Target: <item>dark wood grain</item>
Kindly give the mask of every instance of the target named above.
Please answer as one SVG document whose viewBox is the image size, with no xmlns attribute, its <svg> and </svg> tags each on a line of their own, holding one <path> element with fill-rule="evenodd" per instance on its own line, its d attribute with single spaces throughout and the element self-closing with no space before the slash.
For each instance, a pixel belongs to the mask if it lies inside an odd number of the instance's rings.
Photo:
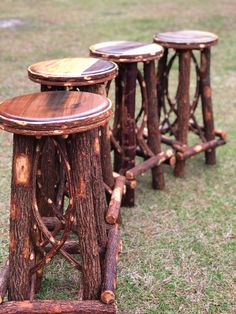
<svg viewBox="0 0 236 314">
<path fill-rule="evenodd" d="M 140 42 L 132 41 L 114 41 L 108 42 L 98 43 L 93 45 L 89 48 L 91 56 L 100 58 L 105 59 L 116 62 L 140 62 L 145 61 L 154 60 L 161 56 L 163 52 L 163 48 L 159 45 L 155 46 L 154 44 Z"/>
<path fill-rule="evenodd" d="M 29 135 L 60 135 L 81 132 L 105 124 L 111 115 L 111 103 L 107 98 L 94 94 L 82 92 L 74 92 L 59 91 L 55 92 L 49 92 L 30 94 L 13 98 L 5 101 L 0 104 L 0 128 L 15 133 Z"/>
<path fill-rule="evenodd" d="M 28 75 L 31 80 L 35 82 L 39 83 L 43 85 L 56 86 L 76 86 L 91 85 L 100 83 L 111 80 L 117 75 L 118 71 L 118 66 L 114 63 L 109 61 L 93 58 L 65 58 L 63 59 L 57 59 L 44 61 L 33 64 L 28 67 Z"/>
</svg>

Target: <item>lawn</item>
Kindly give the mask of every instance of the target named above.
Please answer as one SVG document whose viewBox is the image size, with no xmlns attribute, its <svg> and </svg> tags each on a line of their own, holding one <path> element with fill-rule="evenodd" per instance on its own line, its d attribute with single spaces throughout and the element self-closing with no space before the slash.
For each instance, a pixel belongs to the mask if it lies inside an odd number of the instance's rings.
<svg viewBox="0 0 236 314">
<path fill-rule="evenodd" d="M 53 58 L 87 56 L 89 46 L 97 42 L 112 40 L 139 40 L 151 42 L 154 32 L 183 29 L 197 29 L 210 31 L 220 36 L 219 44 L 213 48 L 211 73 L 216 127 L 228 133 L 228 144 L 217 149 L 217 165 L 209 167 L 204 164 L 203 153 L 197 156 L 187 162 L 186 175 L 183 179 L 174 178 L 172 169 L 165 167 L 166 188 L 164 192 L 152 191 L 150 173 L 146 174 L 138 180 L 136 206 L 132 208 L 122 208 L 123 222 L 121 227 L 123 242 L 123 250 L 119 258 L 117 297 L 119 313 L 128 314 L 163 314 L 182 313 L 186 314 L 217 313 L 232 314 L 236 312 L 236 157 L 236 0 L 210 0 L 206 1 L 194 0 L 151 0 L 147 1 L 129 0 L 0 0 L 0 20 L 18 19 L 21 24 L 13 28 L 0 28 L 0 101 L 6 98 L 40 90 L 39 85 L 28 81 L 26 67 L 35 62 Z M 8 224 L 12 138 L 9 133 L 0 132 L 0 263 L 3 264 L 7 257 L 8 249 Z M 78 282 L 76 276 L 64 262 L 56 261 L 49 267 L 44 284 L 45 288 L 38 298 L 76 298 Z"/>
</svg>

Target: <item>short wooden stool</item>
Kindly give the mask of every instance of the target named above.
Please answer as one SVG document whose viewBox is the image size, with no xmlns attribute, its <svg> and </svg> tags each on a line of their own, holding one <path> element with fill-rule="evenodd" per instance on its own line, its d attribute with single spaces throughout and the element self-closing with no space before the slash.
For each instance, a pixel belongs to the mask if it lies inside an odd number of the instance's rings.
<svg viewBox="0 0 236 314">
<path fill-rule="evenodd" d="M 115 151 L 114 160 L 114 165 L 115 171 L 125 175 L 129 181 L 135 180 L 137 176 L 151 168 L 152 170 L 152 185 L 154 189 L 164 189 L 164 177 L 161 163 L 172 156 L 172 152 L 169 149 L 166 153 L 161 151 L 161 146 L 159 128 L 156 106 L 156 96 L 155 60 L 161 57 L 163 52 L 163 48 L 154 44 L 149 44 L 140 42 L 122 41 L 115 41 L 96 44 L 90 47 L 90 55 L 96 57 L 113 61 L 119 65 L 119 74 L 116 79 L 116 105 L 112 139 Z M 131 183 L 126 192 L 125 201 L 126 205 L 130 206 L 134 206 L 134 190 Z M 136 84 L 137 80 L 140 86 L 142 97 L 140 108 L 137 108 L 136 99 Z M 137 154 L 144 157 L 145 161 L 135 166 L 135 157 Z M 143 63 L 144 77 L 138 67 L 138 63 Z M 138 115 L 135 114 L 135 109 L 138 109 Z"/>
<path fill-rule="evenodd" d="M 86 91 L 105 96 L 112 80 L 114 79 L 118 72 L 118 67 L 115 63 L 95 58 L 65 58 L 63 59 L 56 59 L 39 62 L 28 67 L 28 75 L 31 80 L 37 83 L 41 84 L 41 91 L 71 90 L 76 91 Z M 114 187 L 115 181 L 113 176 L 113 172 L 110 152 L 111 148 L 110 143 L 110 132 L 108 123 L 101 128 L 101 146 L 103 177 L 105 185 L 111 189 Z M 51 199 L 55 198 L 54 184 L 59 180 L 53 171 L 54 167 L 49 168 L 47 172 L 42 168 L 42 178 L 46 176 L 46 181 L 44 185 L 45 191 L 41 191 L 47 194 Z M 57 157 L 50 146 L 46 144 L 43 165 L 51 163 L 53 165 L 57 164 Z M 51 217 L 52 213 L 45 202 L 44 207 L 44 213 Z"/>
<path fill-rule="evenodd" d="M 4 101 L 0 105 L 0 128 L 14 134 L 11 199 L 10 214 L 10 241 L 9 264 L 4 272 L 6 287 L 9 301 L 0 306 L 1 313 L 40 313 L 61 313 L 116 313 L 116 308 L 114 304 L 106 305 L 97 300 L 101 299 L 106 303 L 114 302 L 115 273 L 117 256 L 120 248 L 120 237 L 117 224 L 108 229 L 104 217 L 107 208 L 103 183 L 100 158 L 99 127 L 106 124 L 111 115 L 111 104 L 108 99 L 99 95 L 83 92 L 73 92 L 62 91 L 31 94 Z M 39 169 L 40 161 L 46 140 L 50 140 L 51 144 L 55 146 L 65 173 L 67 184 L 67 201 L 63 211 L 59 213 L 50 221 L 41 216 L 41 210 L 38 190 L 42 188 L 39 183 L 41 174 Z M 76 269 L 81 271 L 80 297 L 82 301 L 33 301 L 42 273 L 43 267 L 47 264 L 59 253 Z M 58 206 L 52 200 L 47 200 L 52 208 Z M 73 234 L 73 240 L 69 239 Z"/>
<path fill-rule="evenodd" d="M 210 69 L 211 47 L 218 42 L 218 37 L 212 33 L 199 31 L 188 31 L 181 31 L 161 33 L 154 35 L 154 42 L 164 47 L 164 54 L 162 58 L 159 62 L 157 79 L 158 81 L 158 108 L 160 116 L 160 121 L 161 132 L 163 135 L 167 133 L 174 135 L 175 140 L 162 136 L 162 141 L 167 144 L 171 145 L 176 151 L 177 160 L 174 172 L 176 176 L 184 177 L 185 169 L 185 160 L 201 152 L 205 151 L 206 164 L 212 165 L 216 163 L 215 149 L 217 146 L 225 144 L 225 133 L 214 128 L 214 122 L 212 105 L 210 77 Z M 175 99 L 171 99 L 169 88 L 169 77 L 172 66 L 177 57 L 179 61 L 179 72 L 177 92 Z M 190 79 L 191 61 L 193 62 L 196 72 L 196 87 L 193 99 L 190 99 Z M 199 137 L 201 142 L 191 147 L 188 146 L 188 136 L 190 130 Z M 199 101 L 201 97 L 203 124 L 199 123 L 199 116 L 197 116 L 196 111 Z M 198 56 L 193 52 L 200 51 L 200 64 L 198 61 Z M 169 58 L 170 52 L 172 48 L 174 52 Z"/>
</svg>

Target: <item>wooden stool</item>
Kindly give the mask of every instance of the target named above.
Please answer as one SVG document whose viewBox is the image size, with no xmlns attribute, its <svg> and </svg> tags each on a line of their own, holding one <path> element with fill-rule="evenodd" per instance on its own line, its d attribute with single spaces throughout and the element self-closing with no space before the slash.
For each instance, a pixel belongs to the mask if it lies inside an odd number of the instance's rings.
<svg viewBox="0 0 236 314">
<path fill-rule="evenodd" d="M 225 144 L 225 133 L 219 130 L 214 130 L 214 123 L 211 94 L 210 75 L 210 64 L 211 46 L 215 45 L 218 41 L 218 37 L 211 33 L 199 31 L 178 31 L 174 32 L 159 33 L 154 36 L 154 42 L 163 46 L 165 50 L 162 58 L 159 62 L 157 79 L 158 83 L 158 107 L 160 118 L 161 133 L 164 134 L 168 133 L 175 136 L 175 140 L 162 136 L 162 141 L 167 144 L 171 145 L 176 151 L 177 160 L 174 172 L 176 176 L 184 177 L 185 167 L 185 160 L 201 152 L 205 151 L 206 164 L 212 165 L 216 163 L 215 149 L 217 146 Z M 169 76 L 174 60 L 178 57 L 179 61 L 179 75 L 177 92 L 175 99 L 171 99 L 169 92 Z M 195 94 L 193 100 L 190 100 L 190 76 L 191 60 L 195 67 L 197 80 Z M 193 131 L 196 135 L 200 137 L 201 143 L 188 148 L 188 137 L 189 131 Z M 201 98 L 202 108 L 203 125 L 200 125 L 196 113 L 199 98 Z M 197 57 L 194 53 L 196 50 L 200 52 L 200 64 L 198 64 Z M 174 54 L 169 58 L 170 49 L 174 49 Z M 216 140 L 215 136 L 219 136 Z"/>
<path fill-rule="evenodd" d="M 116 225 L 108 230 L 104 219 L 104 215 L 107 208 L 103 183 L 100 159 L 100 150 L 98 130 L 100 126 L 105 124 L 111 116 L 111 104 L 108 99 L 99 95 L 82 92 L 66 92 L 61 91 L 30 94 L 4 101 L 0 105 L 0 128 L 14 134 L 14 139 L 10 217 L 10 236 L 9 271 L 5 278 L 9 278 L 7 287 L 9 302 L 1 305 L 1 313 L 38 313 L 39 308 L 43 313 L 68 313 L 68 309 L 74 313 L 116 313 L 115 304 L 106 305 L 96 301 L 101 297 L 103 301 L 107 303 L 114 302 L 114 293 L 116 260 L 120 246 L 120 236 Z M 41 173 L 38 170 L 42 156 L 43 147 L 47 139 L 56 147 L 62 165 L 65 172 L 68 188 L 68 206 L 50 222 L 40 215 L 38 191 L 41 187 L 39 183 Z M 33 301 L 38 281 L 41 277 L 42 269 L 59 252 L 69 263 L 82 273 L 81 278 L 81 299 L 86 301 Z M 67 241 L 72 233 L 80 241 Z M 47 200 L 53 209 L 57 205 L 51 200 Z M 31 300 L 32 302 L 17 302 L 23 300 Z M 80 261 L 74 254 L 80 254 Z"/>
<path fill-rule="evenodd" d="M 67 58 L 63 59 L 59 59 L 43 61 L 29 66 L 28 69 L 28 75 L 31 80 L 37 83 L 41 84 L 41 91 L 52 91 L 61 90 L 86 91 L 105 96 L 112 80 L 114 79 L 118 72 L 118 67 L 115 63 L 94 58 Z M 113 177 L 113 172 L 110 153 L 110 132 L 108 123 L 101 128 L 101 148 L 102 158 L 101 158 L 103 173 L 103 178 L 105 185 L 111 189 L 114 187 L 115 181 Z M 43 193 L 48 195 L 51 199 L 55 199 L 55 183 L 60 179 L 55 176 L 55 167 L 47 167 L 48 171 L 42 170 L 42 178 L 46 177 Z M 50 145 L 45 145 L 45 151 L 43 165 L 48 164 L 57 165 L 57 158 Z M 45 215 L 52 216 L 52 213 L 48 207 L 49 207 L 46 202 L 43 207 Z"/>
<path fill-rule="evenodd" d="M 159 59 L 163 52 L 162 47 L 151 44 L 127 41 L 115 41 L 96 44 L 90 47 L 90 55 L 113 61 L 119 64 L 119 74 L 116 79 L 116 105 L 112 139 L 115 151 L 114 160 L 114 165 L 115 171 L 126 175 L 126 178 L 132 182 L 140 174 L 151 168 L 152 168 L 152 185 L 154 189 L 164 189 L 164 177 L 161 163 L 172 156 L 172 151 L 162 152 L 160 138 L 158 119 L 156 107 L 156 93 L 155 60 Z M 135 99 L 136 95 L 136 80 L 139 84 L 141 89 L 142 99 L 142 103 L 136 117 L 135 112 L 136 103 Z M 125 204 L 129 206 L 134 206 L 134 190 L 131 183 L 127 190 L 125 198 Z M 136 154 L 140 155 L 145 158 L 145 161 L 135 166 L 135 158 Z M 138 69 L 138 63 L 143 62 L 144 72 L 144 77 Z M 147 131 L 145 128 L 147 123 Z"/>
</svg>

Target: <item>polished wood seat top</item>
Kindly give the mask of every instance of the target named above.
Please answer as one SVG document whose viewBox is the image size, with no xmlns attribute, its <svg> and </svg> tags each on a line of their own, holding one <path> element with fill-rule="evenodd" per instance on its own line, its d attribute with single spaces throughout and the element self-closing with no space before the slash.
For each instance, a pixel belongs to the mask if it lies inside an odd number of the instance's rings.
<svg viewBox="0 0 236 314">
<path fill-rule="evenodd" d="M 152 60 L 157 59 L 161 57 L 163 52 L 163 48 L 158 45 L 140 42 L 130 41 L 113 41 L 109 42 L 98 43 L 93 45 L 89 48 L 91 56 L 110 60 L 116 62 L 139 62 Z"/>
<path fill-rule="evenodd" d="M 111 101 L 100 95 L 84 92 L 79 92 L 57 91 L 55 92 L 49 92 L 30 94 L 17 97 L 3 101 L 0 105 L 0 128 L 13 133 L 29 135 L 61 135 L 85 131 L 102 125 L 111 117 Z"/>
<path fill-rule="evenodd" d="M 78 86 L 89 85 L 106 82 L 113 79 L 118 73 L 118 68 L 116 64 L 112 62 L 104 60 L 93 58 L 66 58 L 62 59 L 57 59 L 44 61 L 28 66 L 28 75 L 31 80 L 35 82 L 39 83 L 43 85 L 62 86 Z"/>
<path fill-rule="evenodd" d="M 214 34 L 209 32 L 192 30 L 182 30 L 184 31 L 169 32 L 159 33 L 155 35 L 154 36 L 154 42 L 161 45 L 166 48 L 183 49 L 201 49 L 215 45 L 218 41 L 218 37 Z"/>
</svg>

